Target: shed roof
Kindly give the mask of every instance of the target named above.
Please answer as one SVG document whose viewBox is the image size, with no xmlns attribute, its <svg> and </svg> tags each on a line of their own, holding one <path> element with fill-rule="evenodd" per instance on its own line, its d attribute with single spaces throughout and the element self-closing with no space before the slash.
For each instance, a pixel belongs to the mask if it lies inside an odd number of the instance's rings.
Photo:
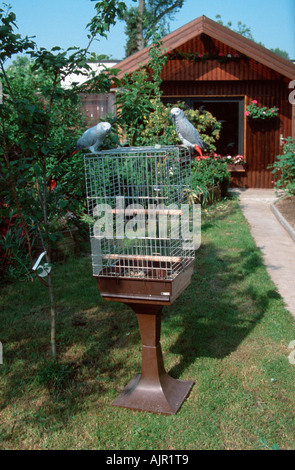
<svg viewBox="0 0 295 470">
<path fill-rule="evenodd" d="M 162 39 L 163 49 L 168 53 L 180 47 L 195 37 L 203 33 L 229 46 L 272 69 L 290 79 L 295 79 L 295 66 L 292 62 L 285 59 L 273 52 L 249 39 L 210 19 L 203 15 L 188 23 L 171 33 L 167 35 Z M 126 74 L 130 74 L 139 68 L 139 67 L 148 63 L 149 57 L 148 52 L 150 48 L 147 47 L 142 50 L 128 57 L 117 64 L 116 68 L 120 69 L 119 78 Z"/>
</svg>

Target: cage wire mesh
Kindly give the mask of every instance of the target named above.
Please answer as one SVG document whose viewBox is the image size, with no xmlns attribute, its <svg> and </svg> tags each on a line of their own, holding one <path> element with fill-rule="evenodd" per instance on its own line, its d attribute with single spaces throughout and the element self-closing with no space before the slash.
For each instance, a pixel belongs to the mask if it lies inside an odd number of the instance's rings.
<svg viewBox="0 0 295 470">
<path fill-rule="evenodd" d="M 190 151 L 184 147 L 168 146 L 159 148 L 151 147 L 133 147 L 108 150 L 85 156 L 84 161 L 85 165 L 86 187 L 92 258 L 93 275 L 128 278 L 172 280 L 194 260 L 194 249 L 184 241 L 191 237 L 191 223 L 182 223 L 182 208 L 189 203 L 191 192 L 191 160 Z"/>
</svg>

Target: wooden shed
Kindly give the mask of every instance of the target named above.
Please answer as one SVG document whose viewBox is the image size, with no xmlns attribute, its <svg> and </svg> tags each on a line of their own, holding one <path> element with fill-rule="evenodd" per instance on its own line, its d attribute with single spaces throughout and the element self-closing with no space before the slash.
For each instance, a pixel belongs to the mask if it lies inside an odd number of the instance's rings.
<svg viewBox="0 0 295 470">
<path fill-rule="evenodd" d="M 217 152 L 222 155 L 243 155 L 247 161 L 245 171 L 233 172 L 231 180 L 234 186 L 258 188 L 269 188 L 273 187 L 272 176 L 267 167 L 281 151 L 282 138 L 289 136 L 295 137 L 295 106 L 289 102 L 290 82 L 295 79 L 295 65 L 265 48 L 206 17 L 202 16 L 162 38 L 163 48 L 169 58 L 162 72 L 163 101 L 172 103 L 179 100 L 187 102 L 190 107 L 196 109 L 202 106 L 220 120 L 223 125 L 221 137 L 217 144 Z M 148 62 L 148 47 L 119 62 L 115 67 L 121 70 L 119 77 L 133 72 Z M 267 120 L 253 120 L 245 115 L 246 108 L 253 100 L 257 100 L 258 106 L 275 107 L 279 108 L 278 117 Z"/>
</svg>

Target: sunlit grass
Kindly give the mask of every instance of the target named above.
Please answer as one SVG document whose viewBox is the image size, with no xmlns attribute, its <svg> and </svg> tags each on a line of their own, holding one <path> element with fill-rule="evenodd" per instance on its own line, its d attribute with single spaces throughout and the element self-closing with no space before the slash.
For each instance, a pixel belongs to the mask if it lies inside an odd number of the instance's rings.
<svg viewBox="0 0 295 470">
<path fill-rule="evenodd" d="M 176 450 L 185 449 L 246 449 L 271 448 L 274 444 L 281 449 L 294 449 L 294 398 L 295 366 L 288 361 L 290 340 L 295 339 L 294 319 L 284 308 L 284 304 L 263 265 L 261 256 L 252 239 L 246 222 L 235 201 L 225 201 L 203 212 L 202 246 L 196 253 L 195 269 L 191 284 L 172 306 L 164 309 L 161 340 L 166 370 L 175 378 L 194 380 L 195 384 L 188 399 L 175 417 L 136 412 L 111 406 L 112 402 L 141 366 L 141 342 L 135 315 L 127 306 L 119 303 L 102 302 L 91 272 L 90 258 L 71 259 L 64 265 L 53 267 L 58 316 L 57 327 L 58 364 L 52 363 L 50 356 L 50 324 L 47 290 L 38 280 L 15 283 L 2 288 L 0 300 L 0 340 L 3 344 L 3 363 L 0 367 L 0 448 L 5 449 L 128 449 Z"/>
</svg>

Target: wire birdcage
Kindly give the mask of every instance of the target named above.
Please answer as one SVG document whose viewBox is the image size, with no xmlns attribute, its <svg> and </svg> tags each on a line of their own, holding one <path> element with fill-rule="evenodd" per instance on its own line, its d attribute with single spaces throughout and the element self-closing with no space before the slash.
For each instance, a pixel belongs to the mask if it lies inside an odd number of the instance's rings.
<svg viewBox="0 0 295 470">
<path fill-rule="evenodd" d="M 182 219 L 184 206 L 189 204 L 191 179 L 191 158 L 190 151 L 184 147 L 166 146 L 162 147 L 136 147 L 113 149 L 85 156 L 86 186 L 92 258 L 93 275 L 112 278 L 154 280 L 173 280 L 191 264 L 194 258 L 194 250 L 190 243 L 185 242 L 190 239 L 191 225 Z"/>
<path fill-rule="evenodd" d="M 190 203 L 191 195 L 191 153 L 184 147 L 168 146 L 159 148 L 150 147 L 123 148 L 99 152 L 85 157 L 86 184 L 92 258 L 93 274 L 97 280 L 97 285 L 103 300 L 122 302 L 128 305 L 137 315 L 142 345 L 142 361 L 141 374 L 136 375 L 113 402 L 115 406 L 167 414 L 175 414 L 189 393 L 194 382 L 175 379 L 165 372 L 160 341 L 162 307 L 173 303 L 189 285 L 193 271 L 195 245 L 191 236 L 195 229 L 191 225 Z"/>
</svg>

